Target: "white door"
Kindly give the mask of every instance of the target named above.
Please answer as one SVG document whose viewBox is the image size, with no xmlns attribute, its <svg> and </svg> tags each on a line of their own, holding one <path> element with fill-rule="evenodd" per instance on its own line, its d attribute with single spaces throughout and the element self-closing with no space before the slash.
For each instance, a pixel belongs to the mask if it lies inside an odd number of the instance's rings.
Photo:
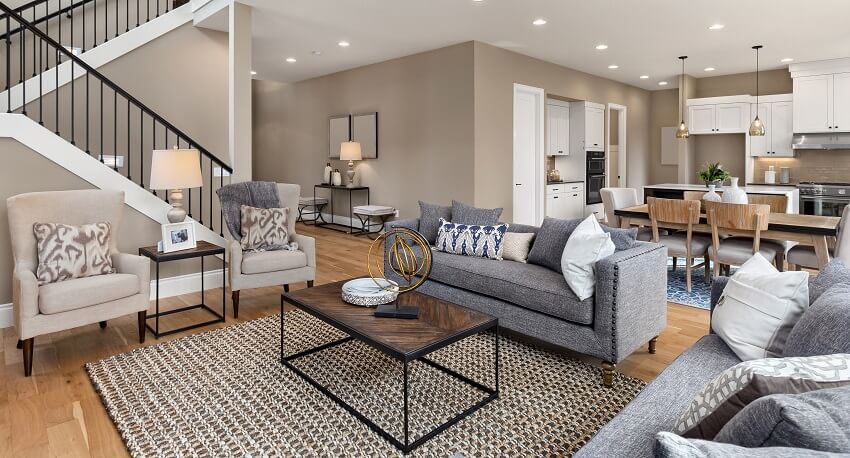
<svg viewBox="0 0 850 458">
<path fill-rule="evenodd" d="M 588 106 L 585 111 L 585 148 L 590 151 L 604 151 L 605 124 L 605 110 L 601 108 Z"/>
<path fill-rule="evenodd" d="M 841 73 L 833 75 L 834 87 L 834 104 L 833 131 L 844 132 L 850 132 L 850 73 Z"/>
<path fill-rule="evenodd" d="M 717 104 L 715 108 L 716 117 L 715 130 L 716 133 L 742 133 L 748 130 L 750 121 L 749 116 L 750 112 L 749 108 L 750 104 L 746 103 L 726 103 L 722 104 Z"/>
<path fill-rule="evenodd" d="M 513 222 L 532 225 L 539 224 L 542 219 L 543 196 L 543 183 L 542 178 L 544 138 L 543 132 L 544 112 L 543 90 L 519 85 L 515 85 L 514 94 L 514 125 L 513 184 Z"/>
<path fill-rule="evenodd" d="M 793 78 L 793 132 L 798 133 L 832 132 L 833 120 L 833 75 L 819 75 L 815 76 Z"/>
<path fill-rule="evenodd" d="M 715 118 L 715 105 L 697 105 L 689 107 L 688 120 L 688 124 L 689 132 L 693 134 L 709 134 L 714 132 Z"/>
<path fill-rule="evenodd" d="M 771 114 L 769 126 L 770 130 L 765 137 L 771 137 L 771 156 L 778 157 L 794 157 L 794 152 L 792 148 L 793 138 L 793 106 L 792 102 L 776 102 L 771 104 Z"/>
<path fill-rule="evenodd" d="M 758 115 L 761 120 L 765 124 L 766 134 L 765 136 L 748 136 L 750 143 L 750 155 L 754 157 L 767 156 L 771 154 L 771 139 L 773 128 L 770 121 L 771 111 L 770 103 L 761 103 L 757 105 L 752 103 L 752 112 L 755 113 L 755 110 L 758 109 Z"/>
</svg>

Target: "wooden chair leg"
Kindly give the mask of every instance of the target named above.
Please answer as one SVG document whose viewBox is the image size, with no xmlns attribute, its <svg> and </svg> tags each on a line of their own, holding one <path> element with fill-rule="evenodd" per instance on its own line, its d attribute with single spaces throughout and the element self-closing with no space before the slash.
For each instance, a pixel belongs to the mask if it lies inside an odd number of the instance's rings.
<svg viewBox="0 0 850 458">
<path fill-rule="evenodd" d="M 241 291 L 237 290 L 236 291 L 232 291 L 232 299 L 234 315 L 234 318 L 238 318 L 239 308 L 239 302 L 240 292 Z"/>
<path fill-rule="evenodd" d="M 676 272 L 677 268 L 677 257 L 672 257 L 673 264 L 672 268 L 672 272 Z"/>
<path fill-rule="evenodd" d="M 100 329 L 105 329 L 107 326 L 107 321 L 103 321 L 99 322 Z"/>
<path fill-rule="evenodd" d="M 308 288 L 312 288 L 314 285 L 314 281 L 312 280 L 308 280 L 307 282 L 307 286 Z"/>
<path fill-rule="evenodd" d="M 27 377 L 31 376 L 32 372 L 33 346 L 34 338 L 24 339 L 22 346 L 23 350 L 23 354 L 24 374 Z"/>
<path fill-rule="evenodd" d="M 686 263 L 685 267 L 686 271 L 686 281 L 687 291 L 690 293 L 692 290 L 692 269 L 691 267 L 692 261 L 691 257 L 686 257 Z"/>
<path fill-rule="evenodd" d="M 784 253 L 778 253 L 776 257 L 776 265 L 777 269 L 781 272 L 784 271 L 785 261 L 785 257 Z"/>
<path fill-rule="evenodd" d="M 650 354 L 656 354 L 656 348 L 657 344 L 658 336 L 656 336 L 651 339 L 648 344 L 648 350 Z"/>
<path fill-rule="evenodd" d="M 290 291 L 289 284 L 284 284 L 283 287 L 285 293 L 288 293 Z"/>
<path fill-rule="evenodd" d="M 604 361 L 602 362 L 603 376 L 603 385 L 607 387 L 612 387 L 613 385 L 614 374 L 616 369 L 616 364 Z"/>
<path fill-rule="evenodd" d="M 705 274 L 704 272 L 705 279 L 704 279 L 706 284 L 710 284 L 711 282 L 712 271 L 711 267 L 710 258 L 707 254 L 705 257 L 704 255 L 704 266 Z"/>
<path fill-rule="evenodd" d="M 22 349 L 23 345 L 23 341 L 18 339 L 16 347 L 18 349 Z"/>
<path fill-rule="evenodd" d="M 715 258 L 714 262 L 713 275 L 715 277 L 719 277 L 721 274 L 721 264 Z"/>
<path fill-rule="evenodd" d="M 146 327 L 147 311 L 140 311 L 137 316 L 138 324 L 139 343 L 144 343 L 146 336 Z"/>
<path fill-rule="evenodd" d="M 789 264 L 789 269 L 791 269 L 795 271 L 800 271 L 802 270 L 802 266 L 798 264 Z"/>
</svg>

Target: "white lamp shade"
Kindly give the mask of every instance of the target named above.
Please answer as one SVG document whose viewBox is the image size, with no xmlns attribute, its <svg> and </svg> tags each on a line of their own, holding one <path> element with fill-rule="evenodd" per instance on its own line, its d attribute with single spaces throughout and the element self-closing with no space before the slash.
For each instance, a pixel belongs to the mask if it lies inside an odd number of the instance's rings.
<svg viewBox="0 0 850 458">
<path fill-rule="evenodd" d="M 340 160 L 362 160 L 361 144 L 357 142 L 342 142 L 340 149 Z"/>
<path fill-rule="evenodd" d="M 153 150 L 151 172 L 149 183 L 150 189 L 157 189 L 161 190 L 195 188 L 204 186 L 200 165 L 200 152 L 196 149 L 171 149 L 167 150 Z"/>
</svg>

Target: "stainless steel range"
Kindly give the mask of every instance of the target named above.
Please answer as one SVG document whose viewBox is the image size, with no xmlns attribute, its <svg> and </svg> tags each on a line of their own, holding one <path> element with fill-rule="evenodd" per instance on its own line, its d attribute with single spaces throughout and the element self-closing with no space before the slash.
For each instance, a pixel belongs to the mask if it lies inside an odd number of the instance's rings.
<svg viewBox="0 0 850 458">
<path fill-rule="evenodd" d="M 850 183 L 824 183 L 802 182 L 798 184 L 799 192 L 799 206 L 801 214 L 829 216 L 835 216 L 840 217 L 845 206 L 850 204 Z"/>
</svg>

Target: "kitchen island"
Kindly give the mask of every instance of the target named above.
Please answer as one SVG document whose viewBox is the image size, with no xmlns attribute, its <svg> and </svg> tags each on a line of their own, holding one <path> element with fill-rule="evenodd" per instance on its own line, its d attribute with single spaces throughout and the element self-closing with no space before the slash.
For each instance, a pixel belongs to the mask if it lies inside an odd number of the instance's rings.
<svg viewBox="0 0 850 458">
<path fill-rule="evenodd" d="M 749 185 L 740 187 L 749 195 L 783 195 L 787 197 L 787 206 L 786 213 L 799 213 L 799 190 L 795 187 L 776 185 Z M 644 200 L 648 197 L 653 197 L 673 199 L 682 199 L 685 191 L 698 191 L 707 192 L 708 190 L 704 184 L 687 184 L 665 183 L 660 184 L 644 186 Z M 730 186 L 726 186 L 716 191 L 719 193 Z"/>
</svg>

